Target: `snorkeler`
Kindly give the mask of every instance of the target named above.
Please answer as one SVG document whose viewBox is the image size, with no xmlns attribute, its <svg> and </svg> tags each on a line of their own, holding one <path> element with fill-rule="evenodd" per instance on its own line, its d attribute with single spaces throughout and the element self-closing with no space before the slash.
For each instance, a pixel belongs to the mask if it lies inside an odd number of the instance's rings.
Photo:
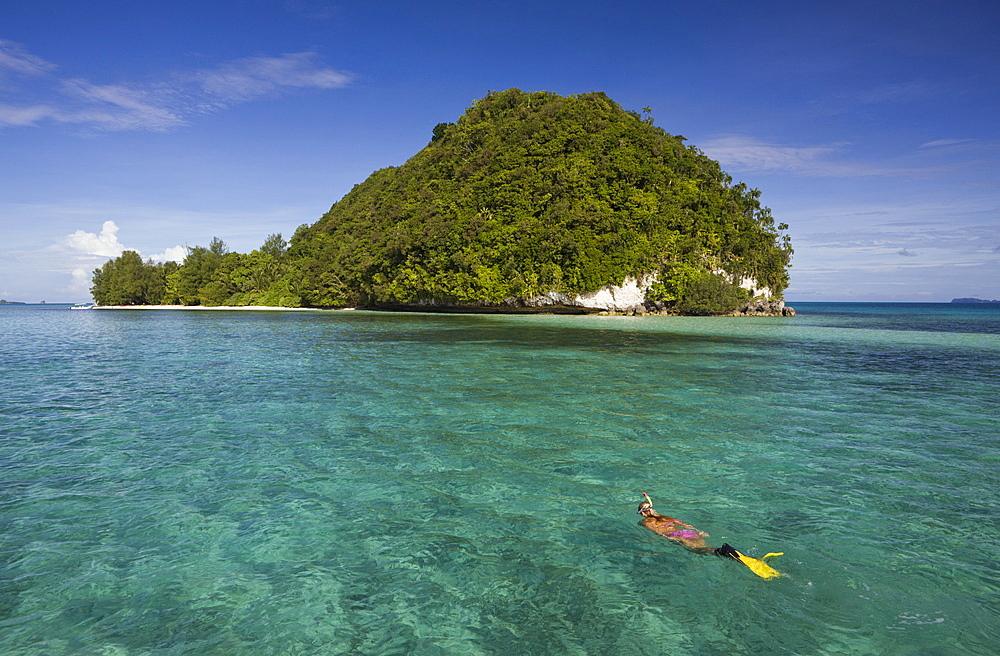
<svg viewBox="0 0 1000 656">
<path fill-rule="evenodd" d="M 652 531 L 684 546 L 690 550 L 698 553 L 720 555 L 718 549 L 707 546 L 705 539 L 709 534 L 677 519 L 663 515 L 655 511 L 650 498 L 644 493 L 642 495 L 647 499 L 638 506 L 637 514 L 644 516 L 639 524 Z"/>
<path fill-rule="evenodd" d="M 782 553 L 770 553 L 759 559 L 746 556 L 726 543 L 717 548 L 709 547 L 705 540 L 709 534 L 675 518 L 662 515 L 654 510 L 651 499 L 646 493 L 642 493 L 646 500 L 640 503 L 636 514 L 643 515 L 640 525 L 679 544 L 696 553 L 714 555 L 731 558 L 740 561 L 759 576 L 766 579 L 781 576 L 780 572 L 767 565 L 767 560 Z"/>
</svg>

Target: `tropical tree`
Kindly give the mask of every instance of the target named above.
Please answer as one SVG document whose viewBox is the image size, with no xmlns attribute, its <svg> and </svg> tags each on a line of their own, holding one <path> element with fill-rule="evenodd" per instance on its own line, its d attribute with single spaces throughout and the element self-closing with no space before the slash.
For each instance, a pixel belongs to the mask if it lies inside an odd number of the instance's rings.
<svg viewBox="0 0 1000 656">
<path fill-rule="evenodd" d="M 108 261 L 100 268 L 93 272 L 91 293 L 97 305 L 139 305 L 159 303 L 164 295 L 165 287 L 165 269 L 163 265 L 156 265 L 150 260 L 144 263 L 138 252 L 131 250 L 126 250 L 118 257 Z"/>
<path fill-rule="evenodd" d="M 185 305 L 197 305 L 201 304 L 218 305 L 222 295 L 218 285 L 206 288 L 211 283 L 216 282 L 216 273 L 229 249 L 222 240 L 215 237 L 208 248 L 197 246 L 188 249 L 188 253 L 180 267 L 167 278 L 166 296 L 170 302 Z"/>
</svg>

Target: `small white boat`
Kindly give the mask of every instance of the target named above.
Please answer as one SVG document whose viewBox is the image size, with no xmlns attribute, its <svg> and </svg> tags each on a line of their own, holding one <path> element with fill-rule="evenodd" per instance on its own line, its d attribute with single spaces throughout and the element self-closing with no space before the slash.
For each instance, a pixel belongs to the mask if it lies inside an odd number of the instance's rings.
<svg viewBox="0 0 1000 656">
<path fill-rule="evenodd" d="M 96 304 L 91 302 L 92 303 L 82 303 L 74 305 L 69 308 L 72 310 L 85 310 L 94 309 L 96 306 Z"/>
</svg>

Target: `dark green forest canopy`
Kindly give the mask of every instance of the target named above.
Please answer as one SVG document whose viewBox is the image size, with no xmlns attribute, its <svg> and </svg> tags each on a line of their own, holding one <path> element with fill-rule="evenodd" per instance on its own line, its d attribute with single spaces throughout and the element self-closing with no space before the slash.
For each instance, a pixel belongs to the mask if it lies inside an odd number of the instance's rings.
<svg viewBox="0 0 1000 656">
<path fill-rule="evenodd" d="M 378 170 L 339 201 L 313 226 L 300 229 L 293 238 L 290 253 L 302 262 L 302 298 L 311 305 L 406 304 L 429 300 L 461 304 L 494 303 L 551 292 L 573 295 L 624 282 L 625 277 L 657 274 L 661 282 L 651 291 L 651 300 L 680 301 L 699 278 L 725 271 L 730 282 L 749 277 L 778 299 L 786 285 L 791 243 L 759 200 L 760 191 L 733 182 L 714 160 L 653 125 L 650 117 L 626 111 L 601 92 L 565 97 L 546 92 L 527 93 L 512 89 L 489 94 L 472 105 L 456 123 L 435 126 L 430 144 L 401 166 Z"/>
<path fill-rule="evenodd" d="M 183 265 L 144 262 L 130 250 L 94 272 L 93 298 L 100 304 L 262 305 L 395 307 L 421 303 L 479 306 L 511 304 L 543 294 L 560 293 L 570 297 L 623 283 L 628 276 L 654 281 L 645 298 L 684 313 L 710 314 L 730 311 L 751 299 L 738 283 L 748 278 L 772 300 L 781 299 L 792 252 L 790 241 L 759 201 L 760 192 L 734 180 L 696 148 L 654 126 L 648 108 L 643 114 L 627 111 L 600 92 L 565 97 L 546 92 L 527 93 L 512 88 L 478 100 L 454 123 L 440 123 L 430 131 L 430 143 L 401 166 L 378 170 L 343 197 L 316 224 L 300 226 L 289 244 L 277 233 L 249 255 L 231 252 L 222 240 L 189 249 Z"/>
</svg>

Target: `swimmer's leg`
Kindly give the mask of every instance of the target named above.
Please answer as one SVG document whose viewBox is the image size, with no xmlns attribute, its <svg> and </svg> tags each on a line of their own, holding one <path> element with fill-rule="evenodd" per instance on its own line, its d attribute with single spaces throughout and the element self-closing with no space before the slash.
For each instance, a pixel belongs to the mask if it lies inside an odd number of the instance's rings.
<svg viewBox="0 0 1000 656">
<path fill-rule="evenodd" d="M 673 536 L 666 536 L 671 540 L 680 544 L 690 551 L 700 554 L 706 554 L 710 555 L 715 554 L 717 550 L 708 546 L 703 538 L 696 538 L 692 539 Z"/>
</svg>

